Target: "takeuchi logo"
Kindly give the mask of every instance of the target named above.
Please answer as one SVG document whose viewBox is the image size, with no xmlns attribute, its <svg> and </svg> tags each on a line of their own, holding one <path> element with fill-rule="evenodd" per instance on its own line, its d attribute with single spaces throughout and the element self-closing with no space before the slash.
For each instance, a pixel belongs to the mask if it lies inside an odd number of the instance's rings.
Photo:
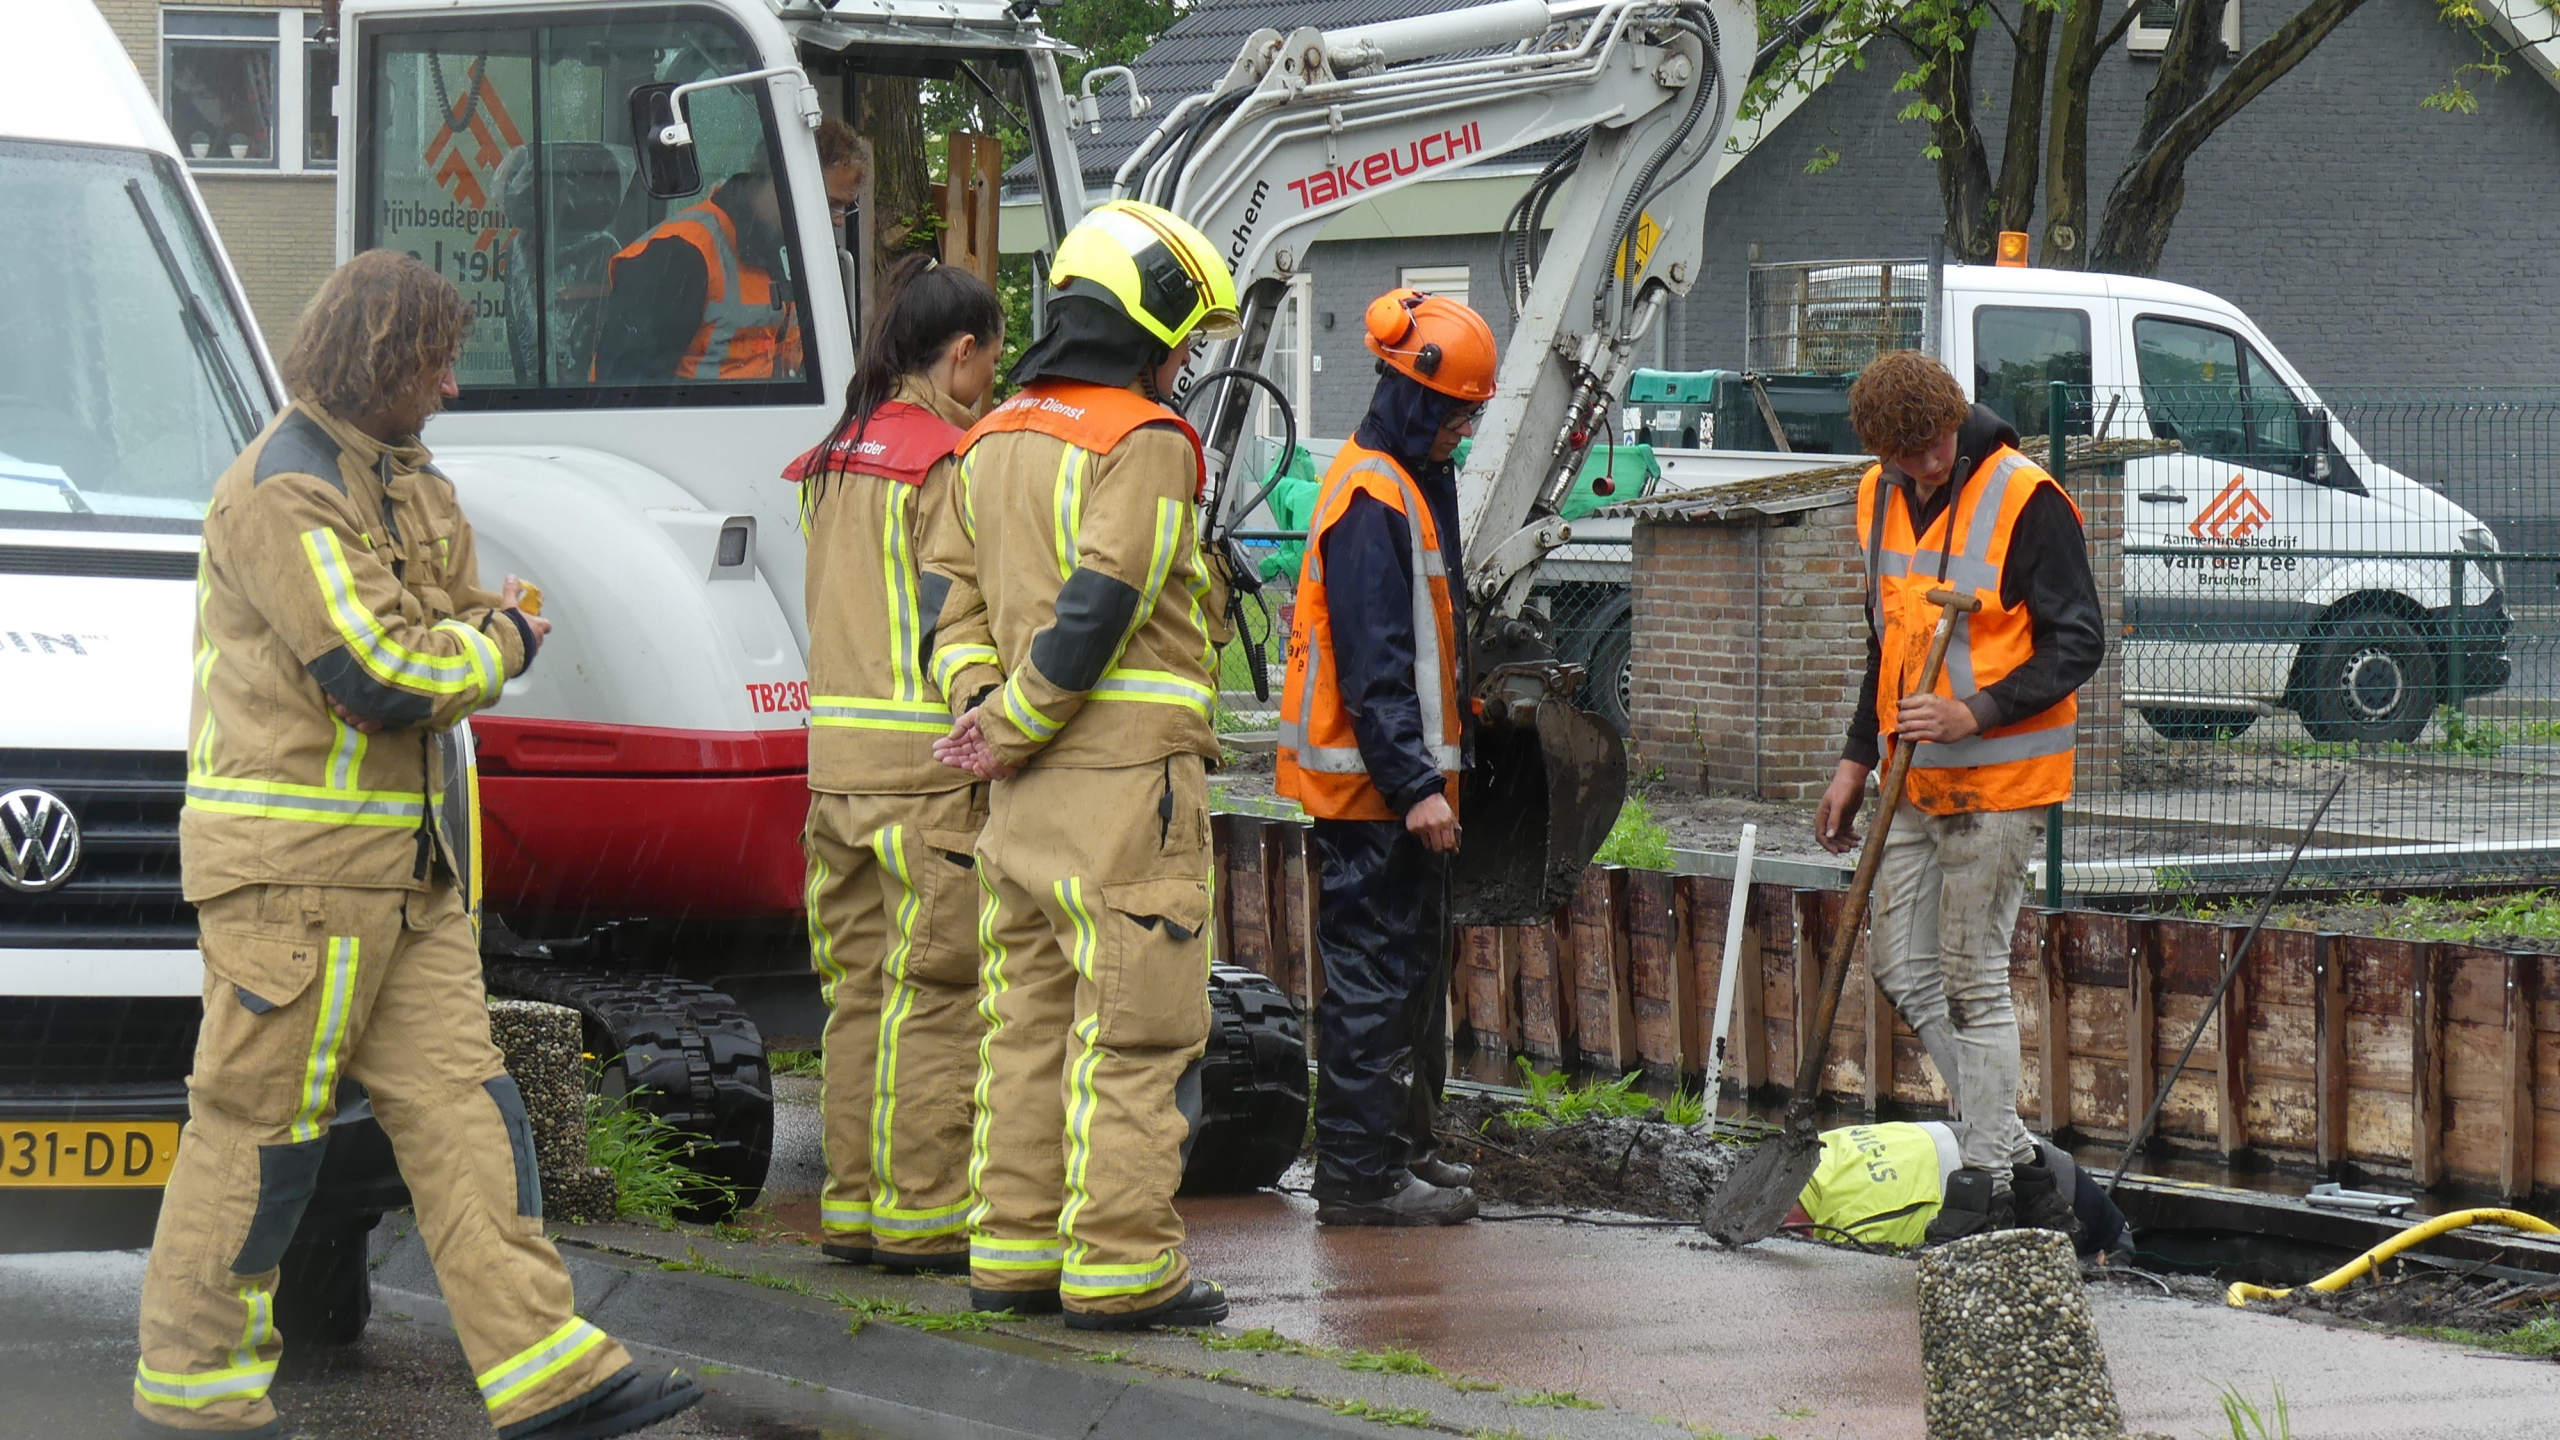
<svg viewBox="0 0 2560 1440">
<path fill-rule="evenodd" d="M 2235 474 L 2230 481 L 2188 526 L 2190 534 L 2198 538 L 2229 541 L 2243 539 L 2253 534 L 2271 518 L 2272 510 L 2244 483 L 2244 477 Z"/>
</svg>

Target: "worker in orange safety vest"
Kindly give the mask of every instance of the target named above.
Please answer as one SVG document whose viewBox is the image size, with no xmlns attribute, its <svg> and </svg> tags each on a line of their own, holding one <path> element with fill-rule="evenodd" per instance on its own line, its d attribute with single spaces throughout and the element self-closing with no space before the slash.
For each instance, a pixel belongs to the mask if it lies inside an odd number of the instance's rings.
<svg viewBox="0 0 2560 1440">
<path fill-rule="evenodd" d="M 1459 1223 L 1476 1215 L 1470 1167 L 1436 1159 L 1431 1130 L 1446 1061 L 1442 1040 L 1450 958 L 1449 862 L 1459 844 L 1458 791 L 1468 746 L 1466 643 L 1452 593 L 1462 562 L 1452 455 L 1493 392 L 1498 353 L 1489 324 L 1459 301 L 1402 288 L 1371 303 L 1365 343 L 1378 358 L 1379 384 L 1354 438 L 1340 448 L 1315 501 L 1293 615 L 1279 723 L 1276 789 L 1307 809 L 1322 892 L 1316 931 L 1326 982 L 1318 1004 L 1317 1219 L 1320 1224 L 1421 1225 Z"/>
<path fill-rule="evenodd" d="M 1866 562 L 1869 639 L 1866 674 L 1841 761 L 1816 813 L 1816 839 L 1836 854 L 1858 845 L 1853 824 L 1883 744 L 1917 746 L 1879 868 L 1870 950 L 1875 978 L 1922 1041 L 1953 1099 L 1963 1167 L 1948 1181 L 1948 1195 L 1980 1196 L 1980 1204 L 1949 1204 L 1929 1226 L 1932 1242 L 2016 1224 L 2076 1233 L 2072 1206 L 2015 1111 L 2022 1059 L 2009 977 L 2012 936 L 2046 809 L 2072 793 L 2078 688 L 2094 674 L 2105 651 L 2101 615 L 2078 510 L 2054 478 L 2019 452 L 2017 431 L 1996 411 L 1972 403 L 1936 359 L 1906 350 L 1878 357 L 1851 387 L 1849 412 L 1862 444 L 1879 458 L 1860 483 L 1856 525 Z M 1978 600 L 1979 609 L 1957 615 L 1936 691 L 1915 694 L 1941 611 L 1927 596 L 1942 587 Z"/>
<path fill-rule="evenodd" d="M 611 258 L 607 268 L 609 289 L 591 379 L 611 385 L 789 380 L 803 374 L 801 331 L 786 274 L 786 237 L 774 178 L 759 170 L 733 175 L 700 203 L 678 212 Z"/>
</svg>

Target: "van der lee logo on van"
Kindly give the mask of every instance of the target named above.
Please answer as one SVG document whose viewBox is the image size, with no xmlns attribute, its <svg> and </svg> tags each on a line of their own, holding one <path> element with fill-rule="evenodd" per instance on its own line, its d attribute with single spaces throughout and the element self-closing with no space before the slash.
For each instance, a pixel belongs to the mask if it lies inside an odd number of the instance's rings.
<svg viewBox="0 0 2560 1440">
<path fill-rule="evenodd" d="M 2189 525 L 2189 532 L 2196 538 L 2229 541 L 2244 539 L 2254 533 L 2272 517 L 2270 508 L 2244 484 L 2243 477 L 2236 475 Z"/>
</svg>

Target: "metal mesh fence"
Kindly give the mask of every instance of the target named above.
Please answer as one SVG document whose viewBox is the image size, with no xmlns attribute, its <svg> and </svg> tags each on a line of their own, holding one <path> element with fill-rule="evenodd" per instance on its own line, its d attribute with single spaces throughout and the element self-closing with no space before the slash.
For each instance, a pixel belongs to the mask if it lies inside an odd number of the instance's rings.
<svg viewBox="0 0 2560 1440">
<path fill-rule="evenodd" d="M 2065 888 L 2080 892 L 2244 886 L 2271 876 L 2335 780 L 2346 780 L 2305 855 L 2302 872 L 2348 883 L 2504 878 L 2548 873 L 2560 859 L 2560 391 L 2374 391 L 2302 400 L 2252 366 L 2257 357 L 2174 356 L 2144 349 L 2144 370 L 2183 361 L 2182 385 L 2012 387 L 2021 400 L 2043 389 L 2046 413 L 2016 419 L 2069 451 L 2109 627 L 2109 658 L 2082 698 L 2079 778 L 2062 828 Z"/>
</svg>

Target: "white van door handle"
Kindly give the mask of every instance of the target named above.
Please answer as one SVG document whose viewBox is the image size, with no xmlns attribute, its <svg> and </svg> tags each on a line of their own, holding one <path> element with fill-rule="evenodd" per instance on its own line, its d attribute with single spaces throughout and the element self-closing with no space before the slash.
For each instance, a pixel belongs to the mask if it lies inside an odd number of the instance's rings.
<svg viewBox="0 0 2560 1440">
<path fill-rule="evenodd" d="M 2182 504 L 2187 503 L 2190 497 L 2182 492 L 2156 491 L 2138 492 L 2138 499 L 2147 503 L 2161 503 Z"/>
</svg>

